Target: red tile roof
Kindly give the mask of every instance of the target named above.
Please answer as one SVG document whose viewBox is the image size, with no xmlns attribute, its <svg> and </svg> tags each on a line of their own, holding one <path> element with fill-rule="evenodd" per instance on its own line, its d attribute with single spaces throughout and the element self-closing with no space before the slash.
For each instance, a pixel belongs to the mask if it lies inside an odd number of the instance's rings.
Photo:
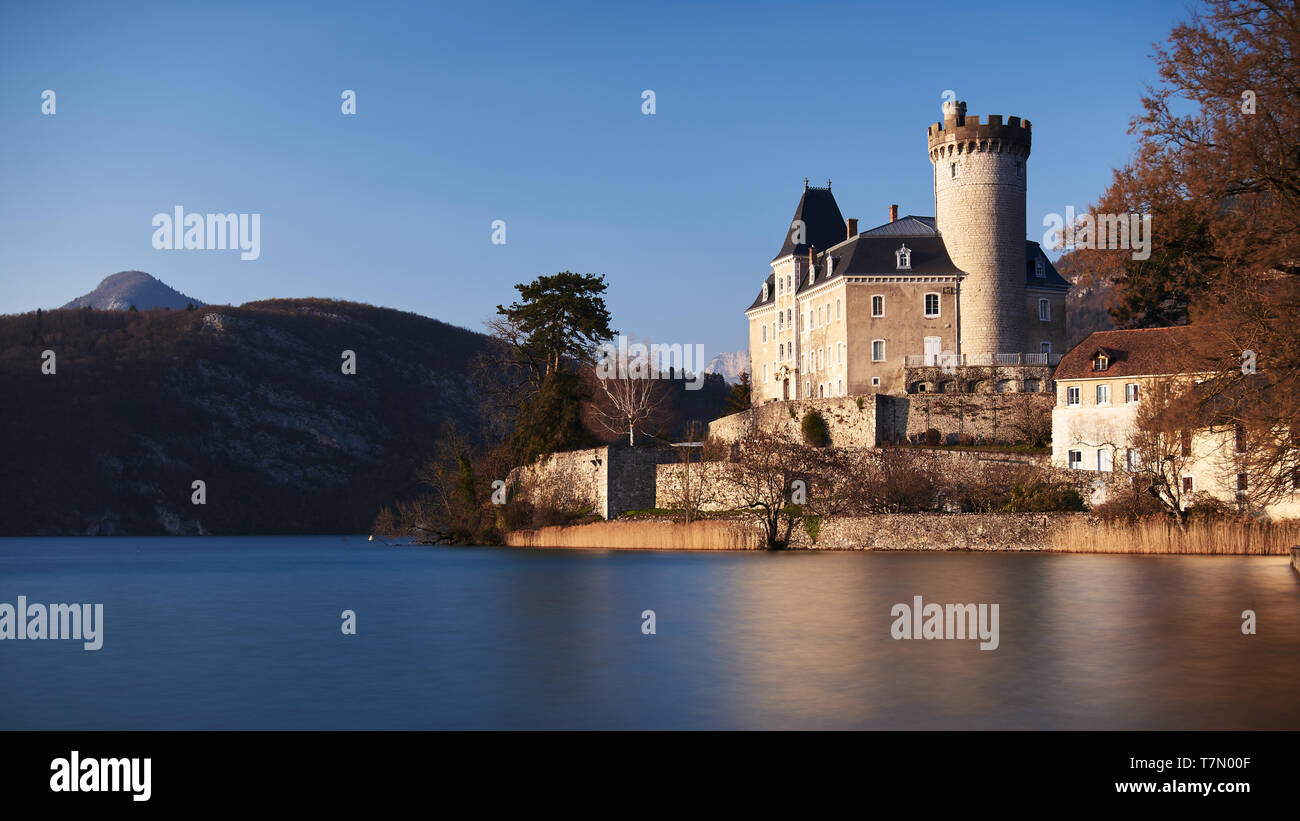
<svg viewBox="0 0 1300 821">
<path fill-rule="evenodd" d="M 1120 377 L 1204 372 L 1212 369 L 1196 350 L 1196 343 L 1201 340 L 1200 330 L 1188 325 L 1160 328 L 1093 332 L 1061 359 L 1054 376 L 1055 380 L 1109 377 Z M 1105 350 L 1110 356 L 1110 366 L 1104 371 L 1093 371 L 1093 355 L 1099 350 Z"/>
</svg>

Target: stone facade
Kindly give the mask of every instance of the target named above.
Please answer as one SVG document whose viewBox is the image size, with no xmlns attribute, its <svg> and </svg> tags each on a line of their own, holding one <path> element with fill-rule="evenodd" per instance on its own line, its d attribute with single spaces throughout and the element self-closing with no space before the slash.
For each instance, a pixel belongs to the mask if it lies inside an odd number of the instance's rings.
<svg viewBox="0 0 1300 821">
<path fill-rule="evenodd" d="M 1054 402 L 1053 393 L 1008 393 L 970 394 L 925 393 L 894 396 L 879 394 L 831 399 L 815 399 L 763 404 L 749 410 L 715 420 L 709 427 L 709 436 L 724 442 L 735 442 L 755 425 L 788 437 L 793 441 L 802 441 L 801 423 L 806 413 L 815 410 L 825 419 L 832 446 L 859 448 L 909 441 L 933 427 L 941 433 L 941 444 L 957 444 L 961 435 L 969 435 L 973 441 L 983 443 L 1020 442 L 1028 425 L 1037 423 L 1043 431 L 1050 432 L 1050 416 Z"/>
<path fill-rule="evenodd" d="M 1026 350 L 1024 298 L 1026 265 L 1025 241 L 1027 160 L 1031 149 L 1031 123 L 1012 116 L 1004 126 L 1000 115 L 991 115 L 987 124 L 981 126 L 979 117 L 966 117 L 966 103 L 949 101 L 944 106 L 944 122 L 930 126 L 927 136 L 934 177 L 936 226 L 954 263 L 969 275 L 962 283 L 961 353 L 978 356 L 987 353 L 1022 352 Z"/>
<path fill-rule="evenodd" d="M 627 511 L 645 509 L 655 506 L 657 478 L 656 469 L 658 465 L 681 460 L 681 451 L 676 448 L 651 447 L 637 448 L 608 446 L 597 448 L 551 454 L 530 465 L 517 468 L 511 472 L 509 483 L 533 503 L 567 511 L 591 509 L 606 519 L 612 519 Z"/>
</svg>

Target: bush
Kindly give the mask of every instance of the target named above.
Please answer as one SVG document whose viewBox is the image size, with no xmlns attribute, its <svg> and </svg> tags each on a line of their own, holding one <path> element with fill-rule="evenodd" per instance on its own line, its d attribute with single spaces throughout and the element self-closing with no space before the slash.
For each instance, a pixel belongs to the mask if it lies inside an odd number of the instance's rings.
<svg viewBox="0 0 1300 821">
<path fill-rule="evenodd" d="M 856 397 L 856 403 L 859 410 L 864 409 L 864 398 L 860 395 Z"/>
<path fill-rule="evenodd" d="M 816 410 L 806 413 L 801 423 L 801 432 L 805 443 L 815 447 L 827 447 L 830 443 L 830 436 L 824 417 Z"/>
<path fill-rule="evenodd" d="M 966 433 L 962 433 L 958 435 L 957 440 L 958 445 L 967 446 L 973 446 L 975 441 L 973 435 Z"/>
<path fill-rule="evenodd" d="M 924 445 L 931 447 L 935 447 L 939 445 L 941 440 L 940 432 L 934 428 L 929 428 L 924 433 Z"/>
<path fill-rule="evenodd" d="M 803 516 L 803 526 L 812 543 L 816 543 L 818 538 L 822 521 L 820 516 L 813 515 Z"/>
</svg>

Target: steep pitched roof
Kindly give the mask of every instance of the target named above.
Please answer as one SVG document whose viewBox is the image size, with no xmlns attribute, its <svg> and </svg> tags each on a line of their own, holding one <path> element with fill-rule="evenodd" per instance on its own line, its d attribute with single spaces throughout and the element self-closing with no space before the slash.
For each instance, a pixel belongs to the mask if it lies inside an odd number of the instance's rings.
<svg viewBox="0 0 1300 821">
<path fill-rule="evenodd" d="M 1201 334 L 1200 330 L 1191 326 L 1174 326 L 1161 328 L 1102 331 L 1092 333 L 1063 357 L 1054 374 L 1056 380 L 1071 379 L 1157 375 L 1204 372 L 1210 368 L 1196 351 L 1196 343 Z M 1104 371 L 1093 371 L 1093 355 L 1103 349 L 1110 357 L 1109 367 Z"/>
<path fill-rule="evenodd" d="M 844 240 L 846 235 L 846 223 L 829 188 L 806 187 L 790 223 L 785 229 L 783 245 L 774 260 L 793 254 L 806 256 L 810 245 L 820 251 Z M 794 231 L 790 225 L 801 220 L 805 227 L 804 242 L 795 244 Z"/>
<path fill-rule="evenodd" d="M 1038 242 L 1026 241 L 1026 287 L 1032 287 L 1059 290 L 1067 290 L 1072 287 L 1069 282 L 1062 277 L 1042 250 Z M 1037 277 L 1035 261 L 1039 259 L 1043 260 L 1045 277 L 1041 278 Z"/>
<path fill-rule="evenodd" d="M 879 226 L 870 230 L 861 232 L 861 236 L 937 236 L 938 232 L 935 227 L 935 218 L 909 215 L 899 219 Z"/>
</svg>

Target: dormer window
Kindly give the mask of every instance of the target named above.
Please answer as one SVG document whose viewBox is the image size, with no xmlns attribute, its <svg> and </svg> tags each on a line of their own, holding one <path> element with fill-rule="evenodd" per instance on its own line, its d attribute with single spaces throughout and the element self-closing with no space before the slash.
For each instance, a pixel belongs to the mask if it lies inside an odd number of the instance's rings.
<svg viewBox="0 0 1300 821">
<path fill-rule="evenodd" d="M 768 285 L 765 281 L 762 286 L 762 297 L 761 301 L 766 302 L 769 298 L 769 289 Z"/>
<path fill-rule="evenodd" d="M 1035 274 L 1036 278 L 1045 278 L 1045 268 L 1043 260 L 1040 257 L 1035 260 Z"/>
<path fill-rule="evenodd" d="M 910 261 L 911 250 L 904 245 L 896 252 L 897 270 L 910 270 L 911 266 Z"/>
<path fill-rule="evenodd" d="M 1108 369 L 1110 361 L 1109 355 L 1099 352 L 1093 357 L 1093 367 L 1094 371 L 1104 371 Z"/>
<path fill-rule="evenodd" d="M 808 282 L 810 286 L 815 282 L 816 276 L 816 265 L 809 265 L 809 275 Z"/>
</svg>

